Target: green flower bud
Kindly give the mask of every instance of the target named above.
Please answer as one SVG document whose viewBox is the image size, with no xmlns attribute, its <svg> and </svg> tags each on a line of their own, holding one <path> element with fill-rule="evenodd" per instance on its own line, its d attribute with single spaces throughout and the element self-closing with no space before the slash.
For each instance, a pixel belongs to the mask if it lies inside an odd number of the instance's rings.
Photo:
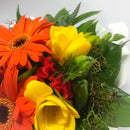
<svg viewBox="0 0 130 130">
<path fill-rule="evenodd" d="M 84 78 L 88 73 L 90 69 L 95 61 L 93 57 L 89 56 L 80 56 L 76 58 L 76 68 L 79 70 L 80 76 L 81 74 L 80 78 Z"/>
<path fill-rule="evenodd" d="M 86 105 L 88 98 L 88 84 L 87 80 L 83 79 L 82 80 L 72 84 L 74 95 L 74 102 L 76 103 L 74 103 L 76 107 L 79 111 Z"/>
<path fill-rule="evenodd" d="M 98 43 L 100 39 L 99 40 L 99 36 L 94 35 L 90 35 L 92 36 L 87 37 L 87 39 L 91 44 L 93 46 L 97 45 L 97 43 Z"/>
</svg>

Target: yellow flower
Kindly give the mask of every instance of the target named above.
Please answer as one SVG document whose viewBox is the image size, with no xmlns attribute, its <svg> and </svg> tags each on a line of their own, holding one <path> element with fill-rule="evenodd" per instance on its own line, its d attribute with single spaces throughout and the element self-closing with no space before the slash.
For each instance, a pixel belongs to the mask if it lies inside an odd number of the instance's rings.
<svg viewBox="0 0 130 130">
<path fill-rule="evenodd" d="M 62 26 L 56 27 L 58 26 L 51 26 L 50 33 L 51 39 L 47 42 L 47 46 L 52 50 L 53 54 L 53 56 L 54 58 L 59 60 L 60 65 L 62 65 L 67 61 L 70 56 L 72 57 L 76 57 L 82 55 L 87 55 L 91 48 L 91 45 L 86 38 L 85 38 L 83 33 L 78 33 L 76 28 L 73 26 L 64 27 Z"/>
<path fill-rule="evenodd" d="M 24 96 L 28 98 L 30 100 L 36 104 L 35 122 L 35 124 L 34 125 L 36 130 L 75 130 L 75 118 L 80 118 L 80 117 L 78 113 L 72 106 L 68 104 L 63 100 L 59 98 L 52 94 L 53 92 L 51 88 L 47 85 L 45 83 L 38 81 L 34 80 L 30 82 L 29 82 L 25 91 Z"/>
</svg>

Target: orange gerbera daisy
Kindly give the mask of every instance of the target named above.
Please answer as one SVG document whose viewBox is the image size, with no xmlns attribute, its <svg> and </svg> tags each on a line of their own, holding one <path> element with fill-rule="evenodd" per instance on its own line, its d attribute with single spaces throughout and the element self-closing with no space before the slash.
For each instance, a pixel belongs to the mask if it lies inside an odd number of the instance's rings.
<svg viewBox="0 0 130 130">
<path fill-rule="evenodd" d="M 19 92 L 18 94 L 17 89 L 17 78 L 18 72 L 16 69 L 12 71 L 8 70 L 5 71 L 4 78 L 0 86 L 0 130 L 32 130 L 32 126 L 34 123 L 35 105 L 35 104 L 31 102 L 26 98 L 22 96 L 19 96 Z M 20 94 L 20 95 L 24 95 L 22 94 Z M 19 85 L 18 87 L 20 87 Z"/>
<path fill-rule="evenodd" d="M 50 26 L 54 24 L 55 23 L 51 23 L 47 22 L 47 18 L 41 20 L 41 17 L 38 17 L 31 21 L 31 19 L 29 18 L 25 18 L 25 16 L 22 16 L 18 23 L 14 25 L 14 27 L 10 30 L 5 27 L 1 25 L 0 26 L 0 66 L 2 66 L 7 63 L 10 68 L 14 65 L 26 66 L 29 68 L 31 67 L 30 60 L 29 62 L 28 56 L 35 62 L 39 62 L 39 57 L 42 56 L 44 51 L 50 53 L 52 52 L 44 45 L 48 40 L 50 37 Z"/>
</svg>

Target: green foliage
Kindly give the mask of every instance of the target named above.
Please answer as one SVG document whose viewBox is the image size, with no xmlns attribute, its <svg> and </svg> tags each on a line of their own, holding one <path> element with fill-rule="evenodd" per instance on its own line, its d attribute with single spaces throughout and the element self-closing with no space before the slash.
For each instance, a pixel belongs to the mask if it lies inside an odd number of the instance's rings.
<svg viewBox="0 0 130 130">
<path fill-rule="evenodd" d="M 123 38 L 125 38 L 125 36 L 117 33 L 118 34 L 115 34 L 111 40 L 112 41 L 117 41 Z"/>
<path fill-rule="evenodd" d="M 73 58 L 70 63 L 69 60 L 64 67 L 64 75 L 67 77 L 64 79 L 64 83 L 65 82 L 69 80 L 73 80 L 78 77 L 80 79 L 85 78 L 88 73 L 90 69 L 95 61 L 92 57 L 88 56 L 90 57 L 86 56 L 80 56 L 76 58 Z"/>
<path fill-rule="evenodd" d="M 99 13 L 101 11 L 93 11 L 82 14 L 78 16 L 77 17 L 80 7 L 81 3 L 79 3 L 75 9 L 72 13 L 73 14 L 69 14 L 69 13 L 65 8 L 60 10 L 56 15 L 54 18 L 52 15 L 48 14 L 44 16 L 44 18 L 48 18 L 48 22 L 55 22 L 55 26 L 65 26 L 74 25 L 82 21 L 83 20 L 88 18 Z M 95 30 L 96 24 L 98 22 L 96 22 L 92 21 L 94 22 L 89 22 L 89 26 L 87 27 L 88 31 L 93 32 L 93 34 L 95 34 Z"/>
<path fill-rule="evenodd" d="M 23 80 L 23 79 L 27 78 L 35 73 L 37 69 L 39 66 L 39 64 L 38 64 L 34 66 L 30 69 L 20 75 L 19 74 L 18 81 L 19 82 Z"/>
<path fill-rule="evenodd" d="M 111 111 L 110 111 L 107 113 L 102 113 L 103 119 L 107 121 L 108 121 L 108 125 L 110 126 L 117 127 L 130 127 L 130 97 L 128 96 L 122 96 L 124 97 L 119 97 L 118 102 L 116 101 L 111 102 L 110 105 L 112 107 Z"/>
<path fill-rule="evenodd" d="M 88 31 L 87 30 L 91 27 L 95 20 L 94 18 L 94 20 L 90 20 L 82 24 L 78 27 L 77 28 L 78 32 L 80 32 L 87 33 Z"/>
<path fill-rule="evenodd" d="M 74 25 L 78 23 L 87 18 L 89 18 L 89 17 L 97 14 L 101 12 L 99 11 L 90 11 L 92 12 L 88 12 L 81 15 L 77 17 L 73 20 L 72 25 Z"/>
<path fill-rule="evenodd" d="M 111 84 L 114 84 L 116 77 L 117 77 L 120 70 L 121 60 L 121 46 L 110 42 L 107 44 L 106 43 L 105 50 L 104 49 L 103 54 L 107 61 L 107 67 L 101 69 L 103 70 L 97 74 L 99 75 L 97 75 L 98 77 L 101 81 L 106 83 L 111 86 Z"/>
<path fill-rule="evenodd" d="M 19 4 L 17 7 L 16 17 L 17 21 L 16 19 L 17 23 L 21 17 L 20 11 L 19 8 Z"/>
</svg>

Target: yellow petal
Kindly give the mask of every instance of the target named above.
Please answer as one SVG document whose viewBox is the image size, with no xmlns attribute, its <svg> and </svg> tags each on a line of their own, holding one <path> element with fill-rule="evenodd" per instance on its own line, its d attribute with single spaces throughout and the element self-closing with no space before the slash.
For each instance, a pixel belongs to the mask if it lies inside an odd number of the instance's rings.
<svg viewBox="0 0 130 130">
<path fill-rule="evenodd" d="M 67 102 L 63 101 L 71 112 L 72 115 L 76 118 L 80 118 L 80 116 L 76 110 L 70 105 L 69 105 Z"/>
<path fill-rule="evenodd" d="M 52 87 L 50 87 L 44 83 L 36 80 L 31 80 L 33 81 L 30 81 L 27 85 L 26 89 L 24 93 L 24 96 L 28 98 L 30 100 L 36 104 L 37 104 L 38 100 L 40 100 L 40 99 L 50 95 L 54 92 L 53 91 L 51 88 Z"/>
<path fill-rule="evenodd" d="M 75 57 L 82 55 L 87 55 L 91 48 L 91 44 L 86 40 L 88 39 L 83 38 L 79 38 L 75 40 L 71 43 L 71 44 L 67 49 L 65 54 L 65 58 L 67 61 L 70 56 Z"/>
<path fill-rule="evenodd" d="M 51 95 L 49 96 L 45 98 L 44 97 L 41 103 L 40 101 L 40 105 L 39 103 L 36 110 L 35 121 L 35 129 L 38 130 L 44 130 L 42 129 L 47 130 L 75 130 L 75 118 L 71 112 L 74 111 L 72 110 L 77 111 L 75 110 L 70 106 L 70 108 L 67 106 L 66 108 L 67 103 L 63 104 L 65 103 L 60 99 L 54 95 Z M 71 108 L 71 111 L 70 110 Z"/>
</svg>

